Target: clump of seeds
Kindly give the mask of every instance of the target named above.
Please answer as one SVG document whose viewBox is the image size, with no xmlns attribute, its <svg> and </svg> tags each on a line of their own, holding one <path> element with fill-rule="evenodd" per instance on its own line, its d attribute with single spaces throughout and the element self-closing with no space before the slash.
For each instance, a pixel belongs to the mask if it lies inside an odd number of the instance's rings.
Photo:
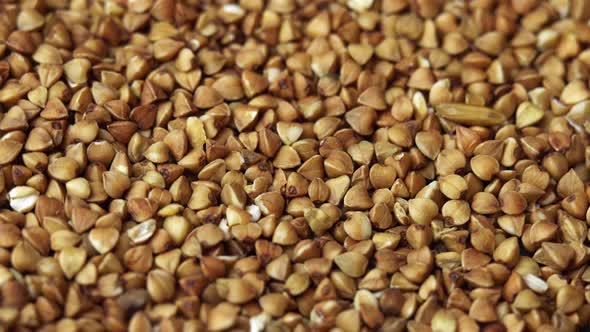
<svg viewBox="0 0 590 332">
<path fill-rule="evenodd" d="M 266 0 L 9 0 L 0 2 L 0 331 L 292 331 L 493 332 L 555 331 L 572 332 L 590 324 L 590 86 L 590 2 L 586 0 Z"/>
</svg>

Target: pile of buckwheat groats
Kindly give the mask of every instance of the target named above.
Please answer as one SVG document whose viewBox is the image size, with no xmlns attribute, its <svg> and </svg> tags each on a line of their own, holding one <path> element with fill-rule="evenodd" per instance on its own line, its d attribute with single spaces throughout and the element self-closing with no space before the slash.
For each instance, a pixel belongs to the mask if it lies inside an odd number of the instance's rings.
<svg viewBox="0 0 590 332">
<path fill-rule="evenodd" d="M 590 1 L 586 0 L 106 0 L 0 0 L 0 331 L 161 331 L 261 331 L 522 332 L 574 332 L 590 325 L 590 87 Z"/>
</svg>

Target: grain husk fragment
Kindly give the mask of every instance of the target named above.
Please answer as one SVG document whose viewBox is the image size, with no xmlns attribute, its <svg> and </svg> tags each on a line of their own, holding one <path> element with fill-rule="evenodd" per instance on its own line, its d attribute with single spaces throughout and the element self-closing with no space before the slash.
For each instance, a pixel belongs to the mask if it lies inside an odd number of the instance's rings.
<svg viewBox="0 0 590 332">
<path fill-rule="evenodd" d="M 490 108 L 478 106 L 462 104 L 441 104 L 436 106 L 436 110 L 438 115 L 446 119 L 462 124 L 468 125 L 491 126 L 500 124 L 506 121 L 505 115 Z"/>
</svg>

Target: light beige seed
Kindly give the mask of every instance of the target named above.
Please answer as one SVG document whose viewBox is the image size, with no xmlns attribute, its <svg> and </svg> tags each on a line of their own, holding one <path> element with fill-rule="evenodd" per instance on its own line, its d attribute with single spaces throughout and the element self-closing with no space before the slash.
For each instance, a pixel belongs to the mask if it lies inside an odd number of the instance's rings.
<svg viewBox="0 0 590 332">
<path fill-rule="evenodd" d="M 59 254 L 59 262 L 63 272 L 67 278 L 72 278 L 83 266 L 86 260 L 87 255 L 85 250 L 81 248 L 73 247 L 65 247 Z"/>
<path fill-rule="evenodd" d="M 45 21 L 45 17 L 37 11 L 33 9 L 24 9 L 18 13 L 16 24 L 19 30 L 28 31 L 32 31 L 38 29 L 44 25 Z"/>
<path fill-rule="evenodd" d="M 91 190 L 90 185 L 87 179 L 79 177 L 71 180 L 66 183 L 66 189 L 68 194 L 72 195 L 81 199 L 85 199 L 89 198 L 91 194 Z"/>
<path fill-rule="evenodd" d="M 222 331 L 231 328 L 235 324 L 238 314 L 240 310 L 240 307 L 226 302 L 221 302 L 209 311 L 207 318 L 207 329 L 211 331 Z"/>
<path fill-rule="evenodd" d="M 108 171 L 103 173 L 102 177 L 102 181 L 105 192 L 112 198 L 118 198 L 122 197 L 125 191 L 129 188 L 131 184 L 129 178 L 124 174 L 117 171 Z"/>
<path fill-rule="evenodd" d="M 11 208 L 18 212 L 23 213 L 31 211 L 35 206 L 39 198 L 39 192 L 31 187 L 25 186 L 16 186 L 9 191 L 8 196 L 9 201 Z"/>
<path fill-rule="evenodd" d="M 185 217 L 181 216 L 169 216 L 164 220 L 163 227 L 168 233 L 174 243 L 178 245 L 184 241 L 190 230 L 190 224 Z M 140 235 L 139 239 L 148 236 L 151 226 L 152 225 L 146 225 L 145 228 L 144 235 Z"/>
<path fill-rule="evenodd" d="M 586 83 L 580 80 L 575 80 L 568 83 L 563 89 L 561 93 L 560 98 L 563 103 L 572 105 L 581 102 L 590 98 L 590 91 L 587 87 Z"/>
<path fill-rule="evenodd" d="M 451 199 L 459 199 L 464 192 L 468 189 L 466 181 L 461 176 L 454 174 L 450 174 L 439 179 L 439 186 L 442 193 L 446 196 Z"/>
<path fill-rule="evenodd" d="M 236 278 L 232 278 L 230 279 L 218 279 L 216 283 L 217 292 L 226 300 L 231 303 L 236 304 L 243 304 L 255 298 L 257 294 L 256 290 L 247 280 Z"/>
<path fill-rule="evenodd" d="M 15 160 L 20 152 L 23 146 L 23 144 L 19 142 L 12 140 L 6 139 L 2 139 L 4 140 L 0 140 L 0 165 L 4 165 L 9 163 Z"/>
<path fill-rule="evenodd" d="M 487 155 L 477 155 L 472 158 L 470 162 L 471 167 L 476 176 L 483 180 L 489 181 L 500 171 L 500 167 L 499 163 L 496 159 L 491 156 Z"/>
<path fill-rule="evenodd" d="M 353 251 L 350 251 L 336 256 L 334 262 L 339 268 L 341 270 L 349 276 L 355 278 L 361 277 L 364 274 L 368 264 L 367 258 L 361 254 Z"/>
<path fill-rule="evenodd" d="M 439 209 L 435 202 L 430 199 L 426 198 L 416 198 L 408 201 L 408 208 L 409 214 L 413 221 L 418 224 L 425 225 L 429 224 L 439 213 Z"/>
<path fill-rule="evenodd" d="M 443 206 L 441 212 L 442 216 L 446 219 L 450 220 L 452 224 L 457 225 L 461 225 L 466 223 L 469 219 L 471 214 L 471 210 L 468 202 L 461 200 L 448 200 Z"/>
<path fill-rule="evenodd" d="M 88 59 L 80 58 L 75 58 L 65 63 L 63 67 L 65 74 L 69 81 L 75 84 L 82 84 L 88 82 L 88 72 L 91 67 L 91 63 Z"/>
<path fill-rule="evenodd" d="M 49 175 L 56 179 L 60 181 L 67 181 L 71 180 L 75 178 L 78 171 L 79 166 L 77 162 L 73 159 L 68 157 L 62 157 L 56 159 L 48 165 L 48 171 Z"/>
<path fill-rule="evenodd" d="M 348 236 L 355 240 L 360 241 L 369 239 L 372 233 L 372 229 L 370 221 L 368 217 L 364 214 L 359 212 L 354 212 L 348 220 L 344 222 L 344 230 Z"/>
<path fill-rule="evenodd" d="M 167 271 L 160 269 L 155 269 L 150 272 L 147 276 L 147 280 L 146 287 L 151 299 L 157 303 L 160 303 L 169 300 L 173 298 L 175 293 L 175 280 L 174 276 Z"/>
<path fill-rule="evenodd" d="M 119 231 L 112 227 L 101 227 L 99 228 L 95 228 L 90 231 L 88 237 L 90 243 L 95 250 L 102 254 L 104 254 L 108 252 L 114 248 L 119 238 Z"/>
<path fill-rule="evenodd" d="M 533 104 L 529 102 L 525 102 L 520 104 L 516 111 L 516 125 L 518 128 L 522 128 L 533 125 L 540 121 L 544 115 L 544 111 L 540 108 Z"/>
</svg>

